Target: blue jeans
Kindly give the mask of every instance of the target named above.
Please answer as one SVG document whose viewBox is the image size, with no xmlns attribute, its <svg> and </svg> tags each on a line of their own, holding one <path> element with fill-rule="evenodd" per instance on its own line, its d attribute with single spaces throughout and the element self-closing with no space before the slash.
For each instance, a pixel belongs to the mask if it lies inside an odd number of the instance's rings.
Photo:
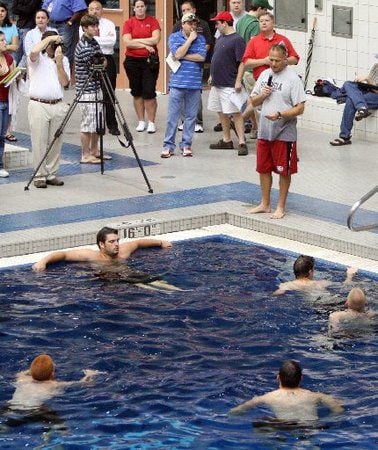
<svg viewBox="0 0 378 450">
<path fill-rule="evenodd" d="M 163 147 L 172 151 L 172 152 L 176 149 L 175 138 L 178 124 L 182 110 L 184 113 L 184 119 L 181 143 L 179 145 L 181 150 L 187 147 L 191 148 L 195 128 L 196 118 L 201 97 L 201 90 L 181 88 L 170 88 L 169 97 L 167 122 Z"/>
<path fill-rule="evenodd" d="M 340 137 L 346 139 L 350 139 L 356 111 L 361 108 L 366 108 L 374 110 L 378 109 L 378 94 L 372 92 L 364 91 L 359 88 L 357 83 L 348 81 L 343 84 L 347 96 L 340 128 Z"/>
<path fill-rule="evenodd" d="M 3 158 L 5 142 L 5 136 L 7 129 L 9 121 L 9 113 L 8 102 L 0 102 L 0 169 L 4 168 L 3 167 Z"/>
</svg>

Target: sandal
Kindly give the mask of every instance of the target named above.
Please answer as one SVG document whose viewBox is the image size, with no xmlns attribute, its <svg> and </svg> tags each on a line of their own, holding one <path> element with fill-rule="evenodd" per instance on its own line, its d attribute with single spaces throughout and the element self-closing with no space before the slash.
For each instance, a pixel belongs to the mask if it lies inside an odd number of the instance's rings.
<svg viewBox="0 0 378 450">
<path fill-rule="evenodd" d="M 6 140 L 10 142 L 17 142 L 18 140 L 14 135 L 10 133 L 11 134 L 7 134 L 5 137 Z"/>
<path fill-rule="evenodd" d="M 372 114 L 367 108 L 362 108 L 358 109 L 355 115 L 355 120 L 358 121 L 362 120 L 362 119 L 366 118 Z"/>
<path fill-rule="evenodd" d="M 162 151 L 160 156 L 162 157 L 160 158 L 169 158 L 174 155 L 173 151 L 172 151 L 169 149 L 163 149 L 163 151 Z"/>
<path fill-rule="evenodd" d="M 184 148 L 182 152 L 182 156 L 185 157 L 192 157 L 193 155 L 192 150 L 189 148 Z"/>
<path fill-rule="evenodd" d="M 332 141 L 330 141 L 330 145 L 335 146 L 342 146 L 351 144 L 351 140 L 349 139 L 344 138 L 340 137 L 341 138 L 337 138 Z"/>
</svg>

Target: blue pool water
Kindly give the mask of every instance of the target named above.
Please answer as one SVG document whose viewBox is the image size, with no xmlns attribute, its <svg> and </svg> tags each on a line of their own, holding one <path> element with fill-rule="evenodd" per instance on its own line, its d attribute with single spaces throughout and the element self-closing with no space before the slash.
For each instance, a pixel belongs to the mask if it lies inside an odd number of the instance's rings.
<svg viewBox="0 0 378 450">
<path fill-rule="evenodd" d="M 0 401 L 2 407 L 12 397 L 15 372 L 27 368 L 36 353 L 48 352 L 57 362 L 57 378 L 64 380 L 79 379 L 84 367 L 106 371 L 91 384 L 73 386 L 49 402 L 47 416 L 62 424 L 49 427 L 41 417 L 32 420 L 21 416 L 11 423 L 4 414 L 0 418 L 0 448 L 129 449 L 269 449 L 317 448 L 371 449 L 377 446 L 376 422 L 377 388 L 376 365 L 376 341 L 373 331 L 336 340 L 325 337 L 329 311 L 341 308 L 349 289 L 335 282 L 326 296 L 307 297 L 300 293 L 293 293 L 277 298 L 270 295 L 280 282 L 291 279 L 294 255 L 220 236 L 177 243 L 169 250 L 149 249 L 138 252 L 129 265 L 152 274 L 163 273 L 166 280 L 185 290 L 171 293 L 146 290 L 129 284 L 102 282 L 93 276 L 94 270 L 79 264 L 56 265 L 43 274 L 33 274 L 29 267 L 0 271 L 0 336 L 1 340 Z M 319 429 L 297 429 L 259 428 L 253 425 L 259 418 L 269 416 L 269 410 L 257 408 L 241 416 L 229 417 L 226 411 L 254 395 L 259 395 L 276 387 L 275 375 L 283 359 L 298 359 L 304 368 L 303 387 L 333 394 L 344 401 L 346 413 L 331 418 L 321 409 Z M 368 296 L 371 307 L 376 308 L 376 277 L 358 273 L 355 284 L 363 287 Z M 342 282 L 346 268 L 319 263 L 316 268 L 317 277 Z"/>
</svg>

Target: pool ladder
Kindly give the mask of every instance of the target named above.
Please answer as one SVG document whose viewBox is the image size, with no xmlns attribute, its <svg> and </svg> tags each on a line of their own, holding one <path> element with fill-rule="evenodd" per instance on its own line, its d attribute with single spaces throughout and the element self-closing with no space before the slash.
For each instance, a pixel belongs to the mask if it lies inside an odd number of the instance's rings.
<svg viewBox="0 0 378 450">
<path fill-rule="evenodd" d="M 371 224 L 362 226 L 354 226 L 352 223 L 353 216 L 363 203 L 364 203 L 374 195 L 378 192 L 378 185 L 371 190 L 366 194 L 358 201 L 353 205 L 349 213 L 347 221 L 347 224 L 350 230 L 355 231 L 360 231 L 372 229 L 378 227 L 378 223 Z"/>
</svg>

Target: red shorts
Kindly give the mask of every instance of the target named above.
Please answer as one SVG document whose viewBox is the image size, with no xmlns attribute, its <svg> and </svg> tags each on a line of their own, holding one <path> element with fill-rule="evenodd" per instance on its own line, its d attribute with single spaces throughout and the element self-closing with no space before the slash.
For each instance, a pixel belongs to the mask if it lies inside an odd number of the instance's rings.
<svg viewBox="0 0 378 450">
<path fill-rule="evenodd" d="M 268 173 L 273 172 L 285 176 L 297 173 L 297 161 L 296 142 L 276 141 L 271 141 L 260 139 L 257 140 L 257 152 L 256 171 L 259 173 Z"/>
</svg>

